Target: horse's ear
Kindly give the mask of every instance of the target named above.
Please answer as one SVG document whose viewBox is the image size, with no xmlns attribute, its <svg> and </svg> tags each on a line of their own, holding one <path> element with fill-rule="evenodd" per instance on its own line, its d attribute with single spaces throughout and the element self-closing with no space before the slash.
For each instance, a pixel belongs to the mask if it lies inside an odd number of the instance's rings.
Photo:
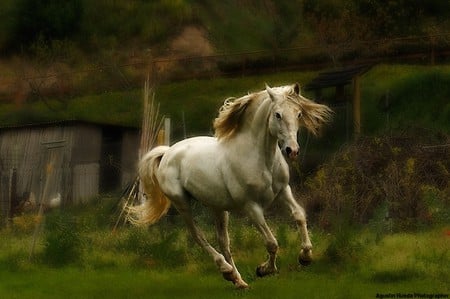
<svg viewBox="0 0 450 299">
<path fill-rule="evenodd" d="M 275 101 L 275 94 L 272 88 L 266 83 L 265 85 L 267 93 L 268 93 L 272 101 Z"/>
<path fill-rule="evenodd" d="M 293 86 L 293 88 L 294 92 L 298 95 L 300 95 L 300 87 L 299 83 L 295 83 Z"/>
</svg>

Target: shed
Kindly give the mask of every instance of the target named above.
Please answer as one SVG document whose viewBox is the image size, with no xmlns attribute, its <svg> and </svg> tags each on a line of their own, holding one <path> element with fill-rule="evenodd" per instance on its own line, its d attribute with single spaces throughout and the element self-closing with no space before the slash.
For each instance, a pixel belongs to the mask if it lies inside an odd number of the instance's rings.
<svg viewBox="0 0 450 299">
<path fill-rule="evenodd" d="M 5 224 L 21 203 L 32 198 L 38 203 L 42 200 L 46 202 L 53 198 L 59 198 L 62 206 L 86 202 L 100 193 L 116 190 L 123 187 L 135 177 L 139 143 L 139 130 L 135 128 L 101 124 L 90 122 L 74 120 L 61 121 L 36 124 L 0 127 L 0 221 Z"/>
<path fill-rule="evenodd" d="M 322 89 L 332 87 L 336 87 L 335 102 L 345 102 L 347 101 L 344 96 L 344 88 L 346 85 L 353 84 L 352 108 L 353 112 L 353 129 L 355 137 L 359 136 L 361 132 L 361 121 L 360 110 L 361 106 L 360 83 L 360 77 L 370 69 L 373 65 L 356 65 L 339 68 L 321 73 L 309 83 L 305 87 L 306 90 L 314 90 L 317 98 L 320 98 Z"/>
</svg>

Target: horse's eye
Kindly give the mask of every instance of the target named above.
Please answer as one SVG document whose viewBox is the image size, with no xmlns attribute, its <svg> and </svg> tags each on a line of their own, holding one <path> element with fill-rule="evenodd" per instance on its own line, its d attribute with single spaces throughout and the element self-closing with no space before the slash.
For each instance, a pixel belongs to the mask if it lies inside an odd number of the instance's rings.
<svg viewBox="0 0 450 299">
<path fill-rule="evenodd" d="M 275 117 L 279 120 L 282 118 L 281 114 L 277 112 L 275 113 Z"/>
<path fill-rule="evenodd" d="M 297 118 L 301 118 L 302 117 L 302 113 L 301 110 L 298 114 Z"/>
</svg>

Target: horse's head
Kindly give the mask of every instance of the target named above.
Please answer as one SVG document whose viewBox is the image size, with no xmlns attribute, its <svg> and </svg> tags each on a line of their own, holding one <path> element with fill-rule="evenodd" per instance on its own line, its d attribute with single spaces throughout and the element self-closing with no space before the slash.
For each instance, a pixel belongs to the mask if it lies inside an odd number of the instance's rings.
<svg viewBox="0 0 450 299">
<path fill-rule="evenodd" d="M 301 96 L 300 92 L 300 88 L 298 84 L 293 84 L 295 85 L 271 88 L 266 85 L 266 90 L 270 97 L 273 103 L 272 113 L 269 118 L 269 130 L 272 136 L 276 137 L 282 150 L 288 157 L 292 159 L 296 158 L 299 152 L 299 146 L 297 140 L 297 136 L 300 126 L 304 126 L 311 132 L 316 135 L 321 125 L 329 120 L 331 115 L 331 111 L 327 106 L 315 103 Z"/>
</svg>

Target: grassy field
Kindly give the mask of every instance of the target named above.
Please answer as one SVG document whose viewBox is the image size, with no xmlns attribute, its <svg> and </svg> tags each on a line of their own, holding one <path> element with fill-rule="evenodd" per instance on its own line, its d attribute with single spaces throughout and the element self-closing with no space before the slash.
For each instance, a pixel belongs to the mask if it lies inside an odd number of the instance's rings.
<svg viewBox="0 0 450 299">
<path fill-rule="evenodd" d="M 450 227 L 445 225 L 413 233 L 395 233 L 381 232 L 369 225 L 363 228 L 335 228 L 334 232 L 326 232 L 312 228 L 312 240 L 315 246 L 315 261 L 310 267 L 300 268 L 296 263 L 298 244 L 297 234 L 291 226 L 272 219 L 271 224 L 280 242 L 279 274 L 271 277 L 257 279 L 254 269 L 266 256 L 260 237 L 254 228 L 250 227 L 245 219 L 231 218 L 232 250 L 241 273 L 251 287 L 247 290 L 237 290 L 228 282 L 224 281 L 209 258 L 187 236 L 177 216 L 170 216 L 149 229 L 122 228 L 113 233 L 104 221 L 111 217 L 104 207 L 98 209 L 98 202 L 96 206 L 67 213 L 53 213 L 47 217 L 45 228 L 39 238 L 35 252 L 30 259 L 34 221 L 32 217 L 20 217 L 15 219 L 12 228 L 0 231 L 0 238 L 8 242 L 0 242 L 0 298 L 117 298 L 376 298 L 377 294 L 399 293 L 406 294 L 422 293 L 433 294 L 449 294 L 450 270 Z M 212 241 L 213 233 L 206 217 L 202 214 L 201 219 Z M 111 203 L 103 199 L 100 205 L 111 207 Z"/>
</svg>

